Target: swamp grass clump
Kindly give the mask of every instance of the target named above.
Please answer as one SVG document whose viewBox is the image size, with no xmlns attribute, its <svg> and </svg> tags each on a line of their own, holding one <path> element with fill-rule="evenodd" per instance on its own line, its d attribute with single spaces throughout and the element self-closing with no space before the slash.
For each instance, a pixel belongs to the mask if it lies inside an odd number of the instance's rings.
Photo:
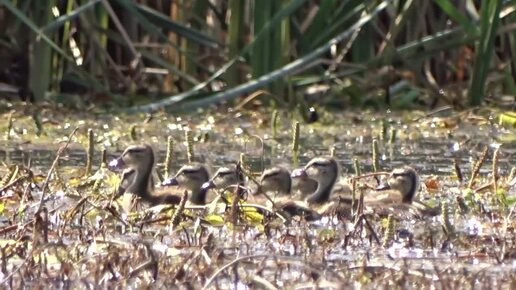
<svg viewBox="0 0 516 290">
<path fill-rule="evenodd" d="M 448 137 L 450 128 L 409 124 L 398 136 L 399 147 L 389 159 L 382 160 L 382 168 L 393 168 L 410 163 L 418 169 L 423 186 L 418 194 L 421 199 L 443 209 L 437 217 L 410 214 L 411 209 L 395 211 L 387 215 L 369 211 L 363 201 L 378 184 L 371 165 L 359 164 L 359 160 L 370 160 L 373 146 L 359 140 L 371 140 L 372 136 L 333 134 L 327 144 L 338 144 L 336 152 L 345 175 L 357 168 L 351 185 L 354 193 L 352 211 L 347 218 L 330 213 L 317 222 L 308 222 L 299 217 L 279 219 L 280 213 L 248 207 L 258 202 L 252 194 L 258 173 L 252 168 L 263 168 L 253 163 L 264 158 L 266 165 L 289 164 L 291 133 L 287 124 L 279 127 L 277 140 L 264 140 L 263 156 L 257 156 L 244 148 L 243 136 L 231 134 L 233 122 L 220 120 L 207 143 L 196 143 L 196 161 L 226 166 L 245 152 L 245 168 L 239 164 L 249 180 L 246 185 L 229 189 L 228 200 L 211 205 L 212 211 L 189 206 L 185 200 L 178 206 L 143 206 L 124 213 L 113 194 L 120 176 L 108 170 L 93 157 L 91 177 L 83 176 L 87 146 L 71 127 L 65 128 L 50 124 L 45 125 L 46 134 L 59 142 L 60 148 L 50 147 L 47 163 L 40 163 L 37 151 L 33 151 L 31 166 L 9 157 L 1 166 L 0 209 L 5 220 L 0 225 L 0 270 L 0 283 L 6 287 L 82 287 L 173 287 L 216 289 L 247 287 L 276 289 L 302 287 L 339 289 L 349 287 L 429 287 L 458 288 L 474 283 L 475 287 L 510 288 L 514 280 L 512 261 L 516 253 L 514 248 L 515 200 L 510 176 L 512 144 L 507 143 L 491 154 L 484 154 L 483 145 L 473 144 L 459 152 L 449 152 L 456 139 Z M 86 119 L 85 126 L 95 131 L 96 141 L 106 146 L 109 157 L 132 142 L 124 128 L 133 123 L 142 125 L 141 140 L 148 140 L 156 149 L 161 147 L 153 140 L 164 140 L 163 133 L 179 141 L 183 137 L 181 130 L 165 130 L 161 123 L 168 117 L 157 115 L 147 123 L 132 117 L 113 122 L 108 130 Z M 333 128 L 308 123 L 300 140 L 303 150 L 298 159 L 301 166 L 312 156 L 327 155 L 328 146 L 310 142 L 323 139 L 328 130 L 355 132 L 374 132 L 379 124 L 373 122 L 359 125 L 348 124 Z M 472 181 L 459 182 L 454 164 L 465 164 L 476 155 L 484 159 Z M 188 160 L 185 155 L 176 154 L 169 167 L 172 173 Z M 432 131 L 421 144 L 409 132 Z M 76 147 L 82 147 L 83 159 L 68 164 Z M 477 132 L 462 131 L 456 127 L 457 137 L 467 133 L 472 140 L 493 141 L 475 137 Z M 269 128 L 248 127 L 257 135 L 268 134 Z M 22 143 L 24 135 L 13 134 L 11 141 Z M 21 115 L 17 120 L 17 127 L 28 126 Z M 458 210 L 461 199 L 470 208 L 466 211 Z M 472 172 L 465 167 L 463 175 L 472 176 Z M 162 162 L 166 154 L 157 154 Z M 432 140 L 445 141 L 428 145 Z M 273 145 L 279 148 L 271 155 Z M 496 174 L 496 190 L 492 185 Z M 478 126 L 494 126 L 487 123 Z"/>
</svg>

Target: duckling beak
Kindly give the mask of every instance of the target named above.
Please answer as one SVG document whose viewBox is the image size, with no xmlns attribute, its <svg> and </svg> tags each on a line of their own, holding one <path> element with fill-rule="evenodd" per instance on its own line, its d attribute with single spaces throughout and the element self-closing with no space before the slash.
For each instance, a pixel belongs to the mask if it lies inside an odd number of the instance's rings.
<svg viewBox="0 0 516 290">
<path fill-rule="evenodd" d="M 303 179 L 303 180 L 308 178 L 308 175 L 305 170 L 301 169 L 297 169 L 292 172 L 291 177 L 293 179 L 300 178 L 298 179 Z"/>
<path fill-rule="evenodd" d="M 263 192 L 262 187 L 261 185 L 257 185 L 259 186 L 251 192 L 252 195 L 255 196 L 253 195 L 258 195 L 262 193 Z"/>
<path fill-rule="evenodd" d="M 208 181 L 202 184 L 201 189 L 206 191 L 208 190 L 216 187 L 215 183 L 211 180 L 209 181 Z"/>
<path fill-rule="evenodd" d="M 162 182 L 162 186 L 177 186 L 179 185 L 178 181 L 176 177 L 172 177 L 167 179 Z"/>
<path fill-rule="evenodd" d="M 379 191 L 391 189 L 391 187 L 386 181 L 384 182 L 383 182 L 376 187 L 376 190 Z"/>
<path fill-rule="evenodd" d="M 114 160 L 110 161 L 108 165 L 108 169 L 112 171 L 116 171 L 125 167 L 125 163 L 122 158 L 118 158 L 116 159 L 112 159 Z"/>
<path fill-rule="evenodd" d="M 206 195 L 209 189 L 215 188 L 216 187 L 212 180 L 210 180 L 202 184 L 201 189 L 200 187 L 199 194 L 202 195 Z"/>
</svg>

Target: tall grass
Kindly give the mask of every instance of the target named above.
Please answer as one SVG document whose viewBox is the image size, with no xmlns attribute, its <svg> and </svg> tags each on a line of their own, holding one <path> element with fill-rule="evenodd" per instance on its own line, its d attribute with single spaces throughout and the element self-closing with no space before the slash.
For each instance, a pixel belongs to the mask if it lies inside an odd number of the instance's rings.
<svg viewBox="0 0 516 290">
<path fill-rule="evenodd" d="M 432 1 L 322 1 L 290 0 L 211 1 L 205 0 L 164 2 L 119 0 L 111 1 L 18 1 L 0 0 L 0 22 L 7 24 L 0 28 L 0 65 L 8 68 L 27 63 L 26 83 L 9 78 L 8 69 L 0 71 L 0 81 L 33 93 L 37 100 L 66 100 L 67 94 L 79 95 L 84 103 L 96 102 L 95 95 L 107 96 L 107 104 L 134 106 L 131 111 L 149 111 L 168 106 L 179 111 L 235 99 L 258 89 L 267 89 L 272 100 L 284 104 L 309 101 L 324 104 L 352 105 L 381 104 L 387 96 L 391 106 L 406 106 L 424 102 L 428 104 L 480 105 L 485 95 L 498 96 L 514 93 L 516 73 L 516 35 L 514 27 L 516 1 L 463 1 L 440 0 Z M 314 88 L 321 89 L 325 93 L 304 99 Z M 22 62 L 14 55 L 20 55 L 27 60 Z M 502 78 L 488 77 L 502 74 Z"/>
</svg>

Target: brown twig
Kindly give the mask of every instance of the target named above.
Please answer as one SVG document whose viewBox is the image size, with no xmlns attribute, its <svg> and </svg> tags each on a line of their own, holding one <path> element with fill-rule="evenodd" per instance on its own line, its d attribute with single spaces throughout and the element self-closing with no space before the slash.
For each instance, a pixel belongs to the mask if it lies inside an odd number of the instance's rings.
<svg viewBox="0 0 516 290">
<path fill-rule="evenodd" d="M 17 178 L 8 184 L 1 188 L 0 189 L 0 193 L 3 192 L 13 186 L 31 176 L 29 175 L 24 175 Z"/>
<path fill-rule="evenodd" d="M 68 139 L 64 146 L 60 147 L 57 152 L 56 156 L 48 172 L 45 180 L 42 187 L 41 192 L 41 196 L 39 205 L 34 215 L 35 216 L 36 216 L 41 212 L 45 197 L 46 191 L 47 190 L 51 175 L 57 165 L 59 159 L 61 155 L 68 146 L 73 136 L 79 128 L 77 126 L 71 133 L 68 137 Z"/>
<path fill-rule="evenodd" d="M 498 185 L 497 187 L 498 173 L 498 167 L 499 151 L 500 147 L 499 147 L 494 151 L 493 155 L 492 172 L 493 194 L 495 194 L 497 193 Z"/>
</svg>

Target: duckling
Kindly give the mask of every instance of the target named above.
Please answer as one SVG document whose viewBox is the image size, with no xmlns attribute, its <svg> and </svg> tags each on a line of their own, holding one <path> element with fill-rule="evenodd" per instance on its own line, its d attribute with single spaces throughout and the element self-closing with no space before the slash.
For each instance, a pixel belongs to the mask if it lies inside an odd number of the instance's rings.
<svg viewBox="0 0 516 290">
<path fill-rule="evenodd" d="M 236 170 L 236 166 L 234 167 L 220 167 L 215 173 L 209 181 L 205 182 L 202 186 L 202 190 L 206 191 L 213 188 L 220 189 L 224 189 L 236 185 L 243 185 L 245 180 L 243 174 L 241 170 Z"/>
<path fill-rule="evenodd" d="M 384 184 L 380 185 L 374 195 L 364 197 L 364 204 L 371 207 L 379 209 L 382 211 L 390 211 L 393 209 L 403 209 L 416 210 L 419 214 L 432 216 L 440 214 L 438 207 L 433 208 L 415 198 L 420 186 L 419 176 L 413 168 L 409 166 L 405 166 L 393 170 Z"/>
<path fill-rule="evenodd" d="M 325 203 L 330 200 L 331 196 L 336 194 L 341 195 L 350 194 L 352 190 L 350 185 L 345 181 L 339 181 L 340 168 L 337 161 L 331 157 L 316 157 L 309 161 L 305 166 L 301 175 L 305 175 L 309 178 L 317 182 L 317 186 L 314 192 L 308 196 L 306 200 L 308 203 L 321 204 Z"/>
<path fill-rule="evenodd" d="M 337 161 L 331 157 L 316 157 L 309 161 L 305 166 L 303 170 L 300 174 L 305 175 L 309 178 L 315 180 L 317 183 L 317 187 L 314 192 L 306 197 L 305 201 L 309 207 L 315 209 L 319 214 L 324 215 L 335 213 L 340 216 L 350 217 L 350 209 L 351 202 L 347 202 L 347 197 L 343 203 L 342 200 L 342 196 L 351 193 L 351 189 L 348 184 L 338 182 L 340 169 Z"/>
<path fill-rule="evenodd" d="M 208 171 L 204 165 L 196 163 L 182 166 L 178 171 L 174 177 L 165 180 L 162 184 L 164 186 L 179 186 L 189 191 L 190 193 L 189 200 L 192 204 L 197 205 L 202 205 L 206 204 L 206 198 L 207 192 L 202 189 L 202 185 L 210 180 Z"/>
<path fill-rule="evenodd" d="M 371 208 L 376 212 L 392 212 L 393 209 L 416 209 L 420 214 L 427 215 L 437 215 L 440 211 L 436 208 L 432 208 L 421 202 L 414 200 L 416 194 L 419 188 L 419 177 L 415 170 L 408 166 L 397 169 L 394 169 L 387 179 L 387 182 L 378 188 L 374 194 L 364 196 L 364 206 Z M 306 165 L 304 170 L 309 177 L 317 181 L 319 185 L 316 191 L 305 200 L 309 204 L 321 204 L 330 201 L 330 195 L 333 191 L 338 194 L 332 198 L 334 204 L 337 200 L 339 209 L 335 209 L 335 205 L 328 205 L 324 212 L 336 211 L 342 213 L 350 208 L 352 197 L 343 194 L 339 191 L 335 192 L 334 187 L 338 177 L 338 163 L 332 158 L 319 157 L 313 159 Z M 343 191 L 347 193 L 350 189 L 347 188 Z M 324 211 L 318 210 L 319 214 Z"/>
<path fill-rule="evenodd" d="M 139 197 L 151 205 L 166 204 L 178 204 L 182 198 L 182 194 L 174 194 L 165 191 L 167 189 L 160 188 L 159 192 L 155 191 L 153 172 L 155 165 L 154 153 L 152 147 L 146 144 L 141 145 L 134 145 L 130 146 L 123 152 L 121 156 L 109 163 L 109 169 L 114 170 L 123 169 L 121 181 L 116 193 L 117 198 L 125 193 L 131 193 Z M 192 170 L 191 174 L 185 177 L 190 182 L 183 182 L 187 185 L 185 187 L 191 191 L 190 200 L 195 201 L 203 200 L 203 196 L 198 196 L 199 192 L 195 189 L 201 185 L 204 181 L 208 179 L 206 169 L 201 167 Z"/>
<path fill-rule="evenodd" d="M 258 193 L 266 193 L 270 192 L 275 193 L 275 198 L 273 199 L 275 207 L 281 211 L 291 216 L 303 216 L 306 220 L 311 221 L 320 219 L 321 217 L 318 213 L 308 208 L 301 202 L 292 200 L 291 192 L 292 190 L 292 180 L 290 172 L 286 169 L 281 167 L 275 167 L 264 171 L 259 182 Z M 295 179 L 296 177 L 297 187 L 301 186 L 306 182 L 313 187 L 312 180 L 305 178 L 298 178 L 297 173 Z"/>
<path fill-rule="evenodd" d="M 415 170 L 412 167 L 406 166 L 405 167 L 394 169 L 384 183 L 377 187 L 374 195 L 370 196 L 364 197 L 364 201 L 369 203 L 380 202 L 383 204 L 398 204 L 405 203 L 410 204 L 419 188 L 419 177 Z"/>
<path fill-rule="evenodd" d="M 310 178 L 304 173 L 303 168 L 299 168 L 292 171 L 291 175 L 292 185 L 292 193 L 299 193 L 299 195 L 302 199 L 306 198 L 310 194 L 314 193 L 318 185 L 317 181 Z"/>
<path fill-rule="evenodd" d="M 286 169 L 282 167 L 274 167 L 264 171 L 261 176 L 259 181 L 259 185 L 257 189 L 256 194 L 262 193 L 266 193 L 270 192 L 275 194 L 275 196 L 286 196 L 290 195 L 292 187 L 292 181 L 290 176 L 290 172 Z"/>
</svg>

